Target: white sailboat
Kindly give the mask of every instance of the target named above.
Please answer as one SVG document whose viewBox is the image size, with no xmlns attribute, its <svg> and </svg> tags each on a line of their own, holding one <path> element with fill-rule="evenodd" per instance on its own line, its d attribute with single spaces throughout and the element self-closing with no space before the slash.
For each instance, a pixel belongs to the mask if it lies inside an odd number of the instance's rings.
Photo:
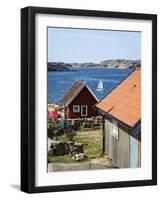
<svg viewBox="0 0 161 200">
<path fill-rule="evenodd" d="M 99 81 L 98 85 L 96 90 L 99 91 L 103 91 L 103 82 L 101 81 Z"/>
</svg>

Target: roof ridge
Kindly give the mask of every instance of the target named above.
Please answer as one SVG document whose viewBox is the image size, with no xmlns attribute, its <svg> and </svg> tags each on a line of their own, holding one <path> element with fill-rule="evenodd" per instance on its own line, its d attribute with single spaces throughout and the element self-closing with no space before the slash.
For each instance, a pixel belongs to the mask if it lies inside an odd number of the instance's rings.
<svg viewBox="0 0 161 200">
<path fill-rule="evenodd" d="M 72 89 L 72 87 L 75 87 L 73 86 L 77 84 L 77 86 L 79 82 L 82 83 L 84 83 L 80 80 L 75 80 L 70 86 L 64 94 L 62 98 L 61 97 L 61 102 L 62 100 L 65 96 L 66 95 L 69 93 L 70 89 Z M 79 90 L 82 86 L 81 84 L 79 87 Z M 75 92 L 74 91 L 74 93 L 75 93 Z"/>
</svg>

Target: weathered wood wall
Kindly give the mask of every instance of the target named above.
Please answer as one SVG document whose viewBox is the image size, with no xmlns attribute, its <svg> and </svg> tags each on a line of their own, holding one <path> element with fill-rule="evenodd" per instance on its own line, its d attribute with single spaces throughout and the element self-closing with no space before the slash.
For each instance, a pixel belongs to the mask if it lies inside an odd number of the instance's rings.
<svg viewBox="0 0 161 200">
<path fill-rule="evenodd" d="M 129 137 L 128 130 L 124 129 L 122 128 L 124 127 L 119 126 L 119 138 L 117 146 L 117 155 L 118 153 L 117 166 L 119 166 L 121 168 L 129 168 Z"/>
<path fill-rule="evenodd" d="M 105 119 L 104 122 L 104 138 L 105 136 L 104 141 L 104 150 L 107 155 L 110 156 L 109 147 L 110 139 L 109 135 L 110 137 L 111 123 L 111 122 Z"/>
<path fill-rule="evenodd" d="M 118 128 L 119 133 L 119 137 L 117 141 L 117 138 L 113 137 L 112 132 L 112 120 L 109 118 L 105 118 L 104 121 L 104 151 L 115 163 L 118 167 L 122 168 L 137 167 L 141 167 L 141 132 L 137 134 L 137 137 L 132 136 L 129 131 L 129 129 L 124 126 L 120 124 L 119 125 L 119 130 Z"/>
<path fill-rule="evenodd" d="M 129 135 L 127 132 L 127 130 L 120 126 L 119 127 L 119 137 L 118 141 L 115 137 L 113 137 L 111 133 L 112 131 L 112 121 L 109 119 L 105 119 L 104 130 L 105 137 L 105 141 L 104 146 L 105 144 L 104 150 L 105 148 L 105 153 L 116 163 L 118 167 L 123 168 L 128 168 L 129 166 Z"/>
<path fill-rule="evenodd" d="M 138 153 L 137 151 L 138 155 L 138 161 L 137 166 L 140 167 L 141 167 L 141 132 L 140 132 L 137 137 L 138 149 Z"/>
</svg>

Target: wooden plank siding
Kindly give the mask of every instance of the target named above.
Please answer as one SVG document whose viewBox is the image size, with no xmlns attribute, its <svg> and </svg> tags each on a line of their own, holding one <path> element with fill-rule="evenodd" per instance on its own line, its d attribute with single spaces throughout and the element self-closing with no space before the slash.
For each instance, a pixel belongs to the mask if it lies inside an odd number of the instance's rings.
<svg viewBox="0 0 161 200">
<path fill-rule="evenodd" d="M 127 130 L 123 129 L 120 125 L 119 128 L 119 137 L 117 151 L 118 154 L 117 165 L 118 166 L 121 168 L 129 168 L 129 134 L 125 131 Z"/>
<path fill-rule="evenodd" d="M 112 159 L 116 165 L 120 168 L 128 168 L 141 167 L 141 132 L 137 133 L 137 136 L 131 135 L 130 129 L 129 129 L 120 123 L 118 125 L 118 139 L 113 136 L 112 133 L 112 123 L 113 123 L 112 119 L 106 116 L 104 119 L 104 129 L 103 127 L 104 135 L 104 143 L 103 141 L 104 149 L 104 153 L 108 155 L 110 159 Z"/>
<path fill-rule="evenodd" d="M 141 167 L 141 132 L 140 132 L 137 137 L 138 147 L 137 149 L 139 150 L 137 152 L 138 158 L 137 166 L 140 167 Z"/>
<path fill-rule="evenodd" d="M 112 149 L 111 147 L 112 151 L 112 155 L 114 163 L 118 164 L 117 163 L 117 156 L 118 144 L 118 140 L 112 136 L 111 139 Z"/>
<path fill-rule="evenodd" d="M 119 125 L 119 138 L 118 140 L 112 136 L 111 132 L 112 130 L 112 121 L 107 119 L 105 119 L 104 131 L 105 135 L 105 139 L 104 146 L 105 144 L 104 150 L 105 148 L 105 154 L 107 154 L 115 163 L 115 164 L 121 168 L 128 168 L 129 166 L 129 135 L 123 127 Z"/>
<path fill-rule="evenodd" d="M 109 156 L 110 156 L 109 150 L 109 146 L 110 134 L 111 125 L 110 121 L 109 121 L 105 119 L 104 122 L 104 134 L 105 140 L 104 138 L 105 142 L 104 140 L 104 147 L 105 145 L 104 149 L 105 153 Z"/>
<path fill-rule="evenodd" d="M 87 118 L 96 117 L 98 115 L 97 110 L 94 109 L 94 105 L 98 102 L 97 101 L 90 92 L 87 88 L 86 85 L 73 100 L 64 110 L 65 118 L 71 119 L 82 118 Z M 81 106 L 87 106 L 87 116 L 82 116 L 81 113 Z M 80 111 L 76 113 L 73 112 L 73 105 L 77 105 L 80 106 Z"/>
</svg>

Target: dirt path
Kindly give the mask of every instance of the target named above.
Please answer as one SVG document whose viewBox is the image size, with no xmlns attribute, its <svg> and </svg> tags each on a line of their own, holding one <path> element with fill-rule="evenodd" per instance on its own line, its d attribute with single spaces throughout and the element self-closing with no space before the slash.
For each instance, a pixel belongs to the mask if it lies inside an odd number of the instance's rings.
<svg viewBox="0 0 161 200">
<path fill-rule="evenodd" d="M 110 168 L 116 168 L 116 166 L 111 159 L 105 158 L 106 157 L 102 157 L 98 158 L 95 158 L 90 160 L 90 163 L 94 165 L 94 164 L 99 165 L 100 165 Z"/>
</svg>

